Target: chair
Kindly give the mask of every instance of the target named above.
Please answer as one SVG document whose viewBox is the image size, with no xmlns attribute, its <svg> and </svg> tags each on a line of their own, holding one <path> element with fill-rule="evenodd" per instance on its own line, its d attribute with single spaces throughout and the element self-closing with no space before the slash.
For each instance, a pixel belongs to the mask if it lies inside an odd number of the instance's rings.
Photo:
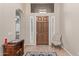
<svg viewBox="0 0 79 59">
<path fill-rule="evenodd" d="M 62 48 L 62 35 L 58 33 L 54 35 L 52 41 L 51 42 L 52 46 L 54 46 L 56 48 Z"/>
</svg>

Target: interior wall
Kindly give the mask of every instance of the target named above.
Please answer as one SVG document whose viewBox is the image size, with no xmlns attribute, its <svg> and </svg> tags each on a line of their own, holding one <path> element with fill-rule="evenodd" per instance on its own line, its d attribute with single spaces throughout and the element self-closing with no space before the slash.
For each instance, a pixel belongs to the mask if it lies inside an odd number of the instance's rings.
<svg viewBox="0 0 79 59">
<path fill-rule="evenodd" d="M 62 4 L 62 11 L 61 20 L 62 18 L 61 24 L 62 22 L 61 27 L 63 29 L 61 29 L 63 40 L 63 44 L 66 49 L 73 55 L 79 55 L 79 46 L 78 48 L 79 42 L 79 4 L 75 3 L 64 3 L 66 4 Z"/>
<path fill-rule="evenodd" d="M 54 7 L 55 17 L 55 33 L 60 33 L 60 19 L 61 21 L 60 16 L 61 12 L 60 14 L 61 8 L 61 4 L 59 3 L 55 3 Z"/>
<path fill-rule="evenodd" d="M 26 37 L 25 41 L 25 45 L 29 45 L 30 43 L 30 12 L 31 8 L 30 10 L 30 4 L 28 2 L 25 7 L 26 8 L 25 17 L 26 28 L 25 26 L 26 29 L 26 33 L 25 31 L 26 34 L 25 37 Z M 23 26 L 23 28 L 24 28 L 24 27 Z"/>
<path fill-rule="evenodd" d="M 15 39 L 15 23 L 16 13 L 16 9 L 22 9 L 21 6 L 22 8 L 21 4 L 12 3 L 14 4 L 6 3 L 0 3 L 0 55 L 3 55 L 1 53 L 2 51 L 2 47 L 1 47 L 4 42 L 3 43 L 3 38 L 6 37 L 8 38 L 8 41 L 11 41 Z"/>
</svg>

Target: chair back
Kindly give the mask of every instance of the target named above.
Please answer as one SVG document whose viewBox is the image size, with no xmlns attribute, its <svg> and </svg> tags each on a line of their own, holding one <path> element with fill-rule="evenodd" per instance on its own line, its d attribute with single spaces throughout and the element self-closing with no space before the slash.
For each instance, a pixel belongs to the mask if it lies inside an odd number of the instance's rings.
<svg viewBox="0 0 79 59">
<path fill-rule="evenodd" d="M 61 41 L 61 34 L 60 33 L 56 33 L 53 37 L 53 40 Z"/>
</svg>

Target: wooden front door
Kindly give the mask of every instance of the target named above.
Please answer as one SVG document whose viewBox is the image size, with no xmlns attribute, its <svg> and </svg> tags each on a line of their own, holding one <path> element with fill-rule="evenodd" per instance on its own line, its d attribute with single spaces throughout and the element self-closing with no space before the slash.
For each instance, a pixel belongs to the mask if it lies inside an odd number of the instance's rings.
<svg viewBox="0 0 79 59">
<path fill-rule="evenodd" d="M 49 29 L 48 24 L 48 16 L 36 16 L 37 20 L 36 18 L 36 44 L 39 45 L 48 45 L 49 44 L 48 35 L 48 27 Z"/>
</svg>

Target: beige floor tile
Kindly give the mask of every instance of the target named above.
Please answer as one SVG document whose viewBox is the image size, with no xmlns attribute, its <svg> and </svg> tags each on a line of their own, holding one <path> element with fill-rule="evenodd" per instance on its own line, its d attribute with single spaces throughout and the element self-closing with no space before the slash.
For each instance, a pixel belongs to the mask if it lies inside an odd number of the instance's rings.
<svg viewBox="0 0 79 59">
<path fill-rule="evenodd" d="M 44 52 L 56 52 L 58 56 L 69 56 L 69 55 L 64 49 L 60 49 L 56 48 L 46 45 L 42 45 L 32 46 L 27 46 L 29 45 L 25 46 L 24 51 L 25 53 L 29 51 L 33 51 Z"/>
</svg>

